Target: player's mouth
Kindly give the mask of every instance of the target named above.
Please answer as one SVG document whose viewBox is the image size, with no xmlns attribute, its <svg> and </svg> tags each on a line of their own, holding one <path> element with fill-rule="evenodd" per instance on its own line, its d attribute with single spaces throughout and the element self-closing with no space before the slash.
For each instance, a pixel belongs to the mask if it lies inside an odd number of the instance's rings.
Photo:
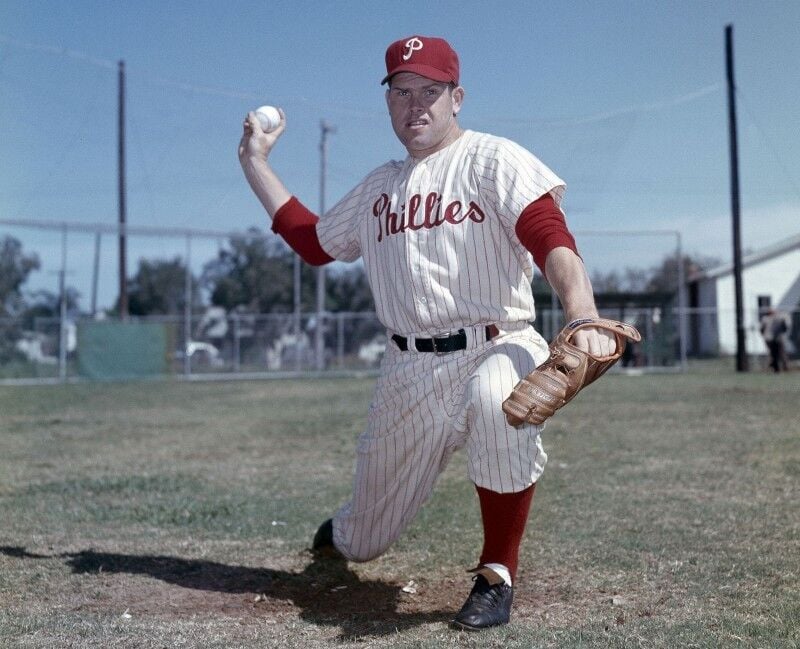
<svg viewBox="0 0 800 649">
<path fill-rule="evenodd" d="M 410 121 L 406 124 L 408 128 L 419 128 L 423 127 L 427 125 L 427 120 L 421 119 L 416 119 Z"/>
</svg>

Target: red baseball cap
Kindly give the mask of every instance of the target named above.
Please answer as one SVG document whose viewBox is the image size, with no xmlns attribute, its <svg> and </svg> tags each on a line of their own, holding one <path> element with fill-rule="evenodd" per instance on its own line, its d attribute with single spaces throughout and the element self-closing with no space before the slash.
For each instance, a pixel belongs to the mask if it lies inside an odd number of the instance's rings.
<svg viewBox="0 0 800 649">
<path fill-rule="evenodd" d="M 417 35 L 401 39 L 393 43 L 388 47 L 385 55 L 387 74 L 381 84 L 387 83 L 393 75 L 402 72 L 410 72 L 437 81 L 459 84 L 459 57 L 446 40 L 440 38 Z"/>
</svg>

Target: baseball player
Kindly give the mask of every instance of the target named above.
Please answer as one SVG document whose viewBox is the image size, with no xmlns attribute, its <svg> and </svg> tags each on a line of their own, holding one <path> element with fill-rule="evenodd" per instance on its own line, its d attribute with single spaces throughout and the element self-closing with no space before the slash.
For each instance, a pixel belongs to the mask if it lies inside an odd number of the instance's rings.
<svg viewBox="0 0 800 649">
<path fill-rule="evenodd" d="M 393 130 L 409 155 L 376 168 L 326 214 L 314 215 L 286 188 L 270 166 L 269 157 L 287 122 L 282 110 L 280 127 L 265 134 L 252 111 L 246 117 L 238 156 L 250 186 L 272 218 L 272 227 L 310 264 L 362 259 L 380 318 L 389 340 L 363 434 L 359 437 L 352 498 L 318 529 L 311 548 L 318 553 L 334 552 L 351 561 L 367 561 L 383 554 L 407 527 L 431 493 L 437 479 L 456 449 L 466 449 L 468 476 L 476 486 L 485 539 L 473 575 L 473 588 L 451 625 L 458 629 L 476 630 L 509 622 L 520 547 L 536 482 L 542 474 L 547 458 L 541 442 L 541 425 L 510 425 L 500 406 L 520 379 L 548 358 L 548 345 L 530 324 L 536 318 L 531 286 L 535 263 L 557 292 L 569 320 L 597 317 L 591 285 L 560 207 L 565 183 L 531 153 L 508 139 L 463 129 L 458 120 L 466 92 L 459 84 L 459 58 L 442 38 L 415 35 L 393 42 L 386 51 L 386 101 Z M 591 326 L 576 333 L 577 347 L 602 357 L 613 348 L 612 335 Z"/>
</svg>

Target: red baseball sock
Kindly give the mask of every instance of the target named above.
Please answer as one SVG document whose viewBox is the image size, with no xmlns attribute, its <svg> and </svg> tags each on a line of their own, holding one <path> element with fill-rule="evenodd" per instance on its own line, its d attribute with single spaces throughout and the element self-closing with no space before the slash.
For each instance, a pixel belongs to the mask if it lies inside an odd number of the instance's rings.
<svg viewBox="0 0 800 649">
<path fill-rule="evenodd" d="M 499 563 L 507 567 L 515 583 L 520 545 L 524 533 L 534 491 L 535 483 L 525 490 L 515 493 L 497 493 L 476 485 L 479 498 L 484 532 L 484 543 L 480 558 L 480 564 Z"/>
</svg>

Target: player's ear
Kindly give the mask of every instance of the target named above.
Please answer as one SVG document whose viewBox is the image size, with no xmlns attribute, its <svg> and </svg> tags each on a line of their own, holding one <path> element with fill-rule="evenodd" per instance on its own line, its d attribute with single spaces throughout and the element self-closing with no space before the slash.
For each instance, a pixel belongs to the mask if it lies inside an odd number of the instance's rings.
<svg viewBox="0 0 800 649">
<path fill-rule="evenodd" d="M 465 94 L 464 87 L 458 86 L 453 89 L 451 94 L 453 105 L 453 116 L 457 115 L 461 109 L 464 100 Z"/>
</svg>

